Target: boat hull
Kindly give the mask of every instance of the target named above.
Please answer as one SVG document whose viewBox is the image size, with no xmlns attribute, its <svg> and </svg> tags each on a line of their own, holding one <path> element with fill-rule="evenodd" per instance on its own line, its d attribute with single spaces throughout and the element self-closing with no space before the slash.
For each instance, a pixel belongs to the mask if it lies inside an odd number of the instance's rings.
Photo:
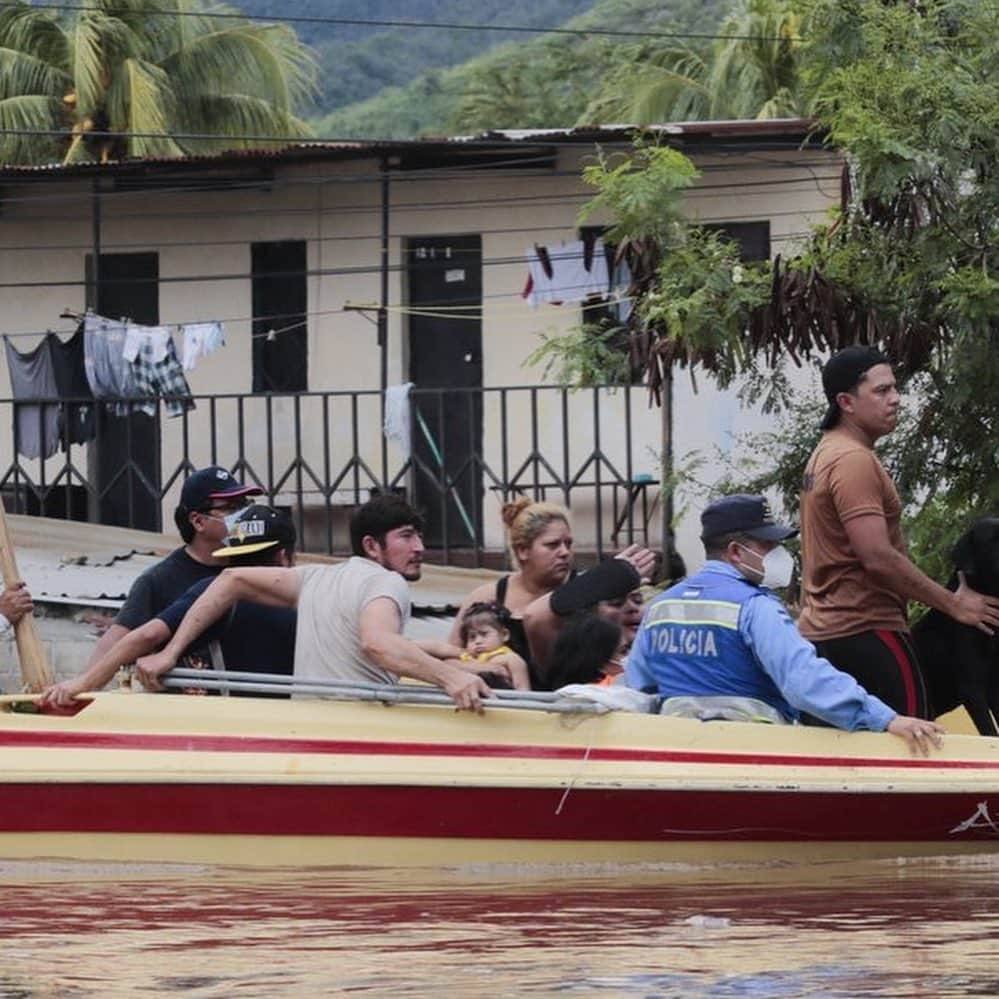
<svg viewBox="0 0 999 999">
<path fill-rule="evenodd" d="M 490 709 L 484 717 L 461 715 L 445 707 L 200 697 L 100 694 L 70 718 L 0 712 L 0 775 L 5 803 L 0 815 L 0 857 L 10 859 L 136 860 L 273 866 L 642 863 L 831 860 L 999 851 L 999 740 L 954 735 L 931 760 L 911 758 L 900 740 L 884 735 L 731 723 L 711 723 L 624 714 L 578 716 Z"/>
</svg>

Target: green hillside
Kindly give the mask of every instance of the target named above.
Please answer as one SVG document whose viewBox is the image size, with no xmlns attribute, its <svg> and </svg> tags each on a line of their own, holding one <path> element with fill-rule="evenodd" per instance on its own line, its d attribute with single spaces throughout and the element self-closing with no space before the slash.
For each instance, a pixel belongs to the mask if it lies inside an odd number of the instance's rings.
<svg viewBox="0 0 999 999">
<path fill-rule="evenodd" d="M 313 119 L 316 135 L 323 138 L 399 138 L 513 127 L 568 127 L 579 120 L 605 73 L 622 52 L 642 43 L 640 38 L 550 35 L 520 37 L 457 66 L 428 69 L 404 86 L 389 87 L 371 98 Z M 588 10 L 564 23 L 573 29 L 602 28 L 620 31 L 709 32 L 717 26 L 728 0 L 599 0 Z M 507 4 L 499 23 L 528 23 L 513 18 L 514 4 Z M 555 24 L 554 20 L 537 19 L 536 23 Z M 479 3 L 480 19 L 487 4 Z M 544 0 L 535 0 L 534 8 L 540 8 Z"/>
<path fill-rule="evenodd" d="M 285 0 L 240 0 L 239 5 L 246 13 L 279 21 L 284 17 L 324 19 L 320 21 L 299 20 L 292 23 L 299 36 L 315 50 L 323 70 L 314 115 L 319 116 L 371 97 L 387 87 L 405 86 L 425 72 L 440 71 L 470 60 L 513 39 L 531 37 L 510 31 L 399 27 L 392 28 L 361 24 L 334 24 L 332 20 L 390 21 L 525 26 L 556 26 L 592 7 L 597 0 L 379 0 L 297 0 L 293 6 Z"/>
</svg>

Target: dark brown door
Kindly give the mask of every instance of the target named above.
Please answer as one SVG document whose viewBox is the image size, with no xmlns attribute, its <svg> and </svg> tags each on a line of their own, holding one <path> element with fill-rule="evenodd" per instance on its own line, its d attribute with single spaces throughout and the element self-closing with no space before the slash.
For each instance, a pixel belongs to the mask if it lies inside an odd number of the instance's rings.
<svg viewBox="0 0 999 999">
<path fill-rule="evenodd" d="M 482 493 L 482 332 L 481 328 L 482 276 L 481 236 L 474 235 L 409 239 L 406 248 L 410 307 L 417 312 L 409 317 L 409 378 L 417 390 L 413 396 L 413 423 L 416 503 L 422 508 L 427 522 L 426 540 L 430 547 L 458 547 L 475 545 L 480 541 Z"/>
<path fill-rule="evenodd" d="M 100 523 L 156 531 L 161 530 L 161 461 L 159 415 L 151 417 L 141 412 L 118 417 L 99 404 L 97 410 L 97 435 L 89 450 L 90 477 L 98 492 L 91 515 Z M 153 253 L 101 254 L 100 279 L 94 295 L 93 256 L 87 256 L 89 304 L 99 315 L 112 319 L 127 318 L 144 325 L 157 325 L 159 321 L 158 292 L 158 253 Z"/>
</svg>

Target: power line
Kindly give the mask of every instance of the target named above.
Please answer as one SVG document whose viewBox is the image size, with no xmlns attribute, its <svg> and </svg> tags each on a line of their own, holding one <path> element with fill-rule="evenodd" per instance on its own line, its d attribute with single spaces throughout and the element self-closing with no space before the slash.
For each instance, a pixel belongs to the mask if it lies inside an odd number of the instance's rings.
<svg viewBox="0 0 999 999">
<path fill-rule="evenodd" d="M 271 271 L 264 273 L 243 272 L 211 274 L 159 276 L 156 281 L 157 285 L 209 283 L 222 283 L 251 280 L 255 277 L 270 280 L 295 277 L 312 278 L 368 276 L 382 274 L 381 265 L 357 265 L 352 266 L 283 271 Z M 94 279 L 78 278 L 62 280 L 0 282 L 0 289 L 32 289 L 61 287 L 72 288 L 93 286 Z M 478 261 L 481 268 L 515 266 L 526 267 L 526 261 L 522 253 L 515 256 L 491 258 L 482 258 Z M 101 278 L 101 286 L 114 286 L 144 284 L 150 283 L 150 279 L 145 277 L 130 278 Z M 780 242 L 808 236 L 810 233 L 789 233 L 771 237 L 771 242 Z M 408 262 L 389 264 L 384 269 L 389 273 L 397 274 L 409 270 Z M 567 256 L 562 259 L 584 259 L 581 253 L 578 257 Z"/>
<path fill-rule="evenodd" d="M 281 313 L 232 317 L 192 319 L 160 325 L 181 327 L 192 323 L 217 322 L 226 324 L 242 322 L 253 323 L 276 321 L 291 319 L 296 320 L 285 328 L 251 335 L 265 338 L 271 333 L 277 334 L 301 326 L 303 318 L 319 318 L 362 311 L 356 304 L 351 310 L 345 307 L 318 311 L 308 310 L 303 313 Z M 455 306 L 433 306 L 431 311 L 421 306 L 389 305 L 385 310 L 394 314 L 456 319 L 482 318 L 486 315 L 495 317 L 496 309 L 485 313 L 483 305 L 468 304 Z M 37 337 L 52 333 L 69 336 L 77 330 L 49 330 L 15 331 L 1 334 L 7 337 Z M 524 300 L 521 291 L 491 293 L 481 295 L 478 301 L 482 303 L 504 299 Z M 779 243 L 806 238 L 812 234 L 808 232 L 792 232 L 769 237 L 771 243 Z M 629 296 L 612 295 L 607 302 L 595 303 L 595 308 L 634 300 Z M 378 303 L 371 303 L 368 311 L 378 312 Z M 585 307 L 585 303 L 565 303 L 572 306 Z M 522 309 L 517 308 L 516 315 L 522 315 Z M 379 272 L 377 268 L 370 268 L 371 273 Z M 454 315 L 443 311 L 448 309 L 453 310 Z M 482 261 L 483 265 L 496 262 Z M 395 271 L 404 269 L 396 266 Z M 308 272 L 288 272 L 295 274 Z"/>
<path fill-rule="evenodd" d="M 221 184 L 213 187 L 210 178 L 200 183 L 179 181 L 175 184 L 150 187 L 125 187 L 100 191 L 102 203 L 138 198 L 145 200 L 174 195 L 230 194 L 257 191 L 271 191 L 297 187 L 332 187 L 379 183 L 384 176 L 380 171 L 339 177 L 326 174 L 304 176 L 248 177 L 244 180 L 224 179 Z M 451 168 L 432 168 L 425 171 L 410 171 L 389 175 L 393 189 L 408 184 L 438 180 L 459 181 L 481 181 L 482 172 L 470 173 L 467 168 L 457 167 Z M 80 202 L 80 192 L 55 193 L 44 192 L 37 194 L 18 194 L 0 199 L 6 205 L 23 205 L 37 203 Z M 518 180 L 531 179 L 541 180 L 580 176 L 580 169 L 561 169 L 518 170 L 514 175 Z M 829 167 L 830 156 L 820 159 L 767 164 L 769 169 L 811 173 L 813 167 Z M 745 173 L 745 164 L 729 163 L 725 164 L 707 164 L 700 168 L 701 175 L 722 174 L 738 170 Z M 38 184 L 40 179 L 17 178 L 17 182 Z M 514 161 L 505 161 L 495 167 L 505 175 L 505 165 Z M 691 191 L 710 189 L 710 185 L 700 184 Z M 784 178 L 773 182 L 796 182 L 797 178 Z"/>
<path fill-rule="evenodd" d="M 820 214 L 826 209 L 818 207 L 814 209 L 800 209 L 769 211 L 764 214 L 727 214 L 718 218 L 708 217 L 689 221 L 698 225 L 727 223 L 764 222 L 774 218 Z M 577 228 L 572 222 L 542 226 L 534 225 L 528 226 L 476 229 L 475 234 L 480 236 L 503 235 L 528 235 L 536 233 L 569 232 Z M 156 249 L 188 249 L 198 247 L 208 247 L 247 246 L 249 241 L 245 238 L 234 239 L 156 240 Z M 62 243 L 18 244 L 17 252 L 45 252 L 79 250 L 90 251 L 94 247 L 91 242 L 78 243 Z M 381 239 L 381 233 L 302 237 L 312 244 L 374 242 Z M 132 243 L 113 242 L 104 240 L 101 247 L 103 252 L 132 250 L 138 252 L 149 251 L 150 242 Z"/>
<path fill-rule="evenodd" d="M 148 8 L 145 13 L 164 16 L 195 17 L 205 20 L 215 19 L 226 20 L 276 22 L 291 24 L 304 24 L 416 29 L 501 32 L 515 34 L 546 34 L 577 37 L 596 36 L 616 38 L 648 38 L 675 39 L 801 42 L 801 36 L 773 36 L 730 34 L 699 32 L 677 32 L 596 28 L 570 28 L 559 26 L 508 25 L 460 22 L 433 22 L 387 19 L 366 19 L 303 15 L 270 16 L 220 11 L 186 11 L 161 8 Z M 81 13 L 106 13 L 105 8 L 94 5 L 80 5 L 34 2 L 31 6 L 41 9 Z"/>
<path fill-rule="evenodd" d="M 288 149 L 320 148 L 327 146 L 357 153 L 367 153 L 371 156 L 393 154 L 434 144 L 434 139 L 383 139 L 373 140 L 369 137 L 333 137 L 208 133 L 90 130 L 82 134 L 88 139 L 120 139 L 133 138 L 225 142 L 247 142 L 282 144 Z M 497 133 L 511 132 L 518 133 L 537 131 L 536 137 L 506 140 L 509 144 L 536 145 L 557 148 L 577 148 L 590 142 L 610 144 L 616 140 L 596 135 L 591 139 L 558 138 L 546 133 L 579 131 L 585 133 L 588 128 L 597 133 L 603 132 L 604 125 L 583 126 L 564 125 L 545 130 L 495 129 Z M 662 125 L 683 123 L 653 123 L 642 125 L 627 123 L 617 127 L 630 129 L 633 134 L 652 132 L 670 138 L 687 140 L 684 147 L 697 151 L 699 136 L 694 134 L 664 132 Z M 481 137 L 453 137 L 440 139 L 438 143 L 455 150 L 482 149 L 495 150 L 499 141 L 485 134 Z M 71 138 L 73 134 L 68 128 L 0 128 L 0 135 L 39 137 Z M 261 150 L 229 146 L 224 150 L 204 156 L 250 155 Z M 715 144 L 705 148 L 708 152 L 741 150 L 738 145 Z M 186 162 L 187 156 L 150 158 L 153 163 Z M 143 159 L 115 161 L 121 163 L 140 163 Z M 631 138 L 623 133 L 618 141 L 625 143 Z M 787 142 L 781 142 L 779 148 L 788 148 Z"/>
<path fill-rule="evenodd" d="M 506 206 L 510 207 L 540 205 L 562 206 L 578 204 L 595 196 L 593 192 L 581 191 L 558 194 L 518 195 L 477 198 L 391 203 L 391 211 L 399 213 L 418 213 L 448 208 Z M 685 198 L 713 197 L 712 192 L 720 190 L 742 192 L 744 197 L 763 196 L 768 189 L 800 190 L 801 186 L 814 187 L 822 193 L 822 182 L 839 184 L 840 174 L 819 175 L 811 174 L 807 177 L 789 177 L 737 183 L 723 182 L 696 185 L 685 193 Z M 213 206 L 213 218 L 244 218 L 274 216 L 288 217 L 301 216 L 315 217 L 318 213 L 314 206 L 295 208 L 284 206 L 257 208 L 240 207 L 226 213 Z M 157 219 L 204 218 L 204 208 L 187 211 L 168 211 L 120 212 L 107 221 L 111 224 L 129 221 Z M 381 212 L 381 204 L 337 205 L 324 207 L 321 214 L 336 215 L 375 215 Z M 89 221 L 90 215 L 69 216 L 64 215 L 35 215 L 32 221 L 64 223 Z M 80 201 L 81 195 L 72 200 Z"/>
</svg>

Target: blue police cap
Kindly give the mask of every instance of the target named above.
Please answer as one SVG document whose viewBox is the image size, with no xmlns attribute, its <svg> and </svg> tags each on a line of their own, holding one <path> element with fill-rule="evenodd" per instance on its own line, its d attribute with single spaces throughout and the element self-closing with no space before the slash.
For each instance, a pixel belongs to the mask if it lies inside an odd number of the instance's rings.
<svg viewBox="0 0 999 999">
<path fill-rule="evenodd" d="M 735 494 L 718 499 L 705 508 L 701 516 L 702 531 L 701 538 L 705 541 L 725 534 L 740 533 L 759 540 L 780 541 L 797 535 L 797 528 L 774 521 L 768 500 L 762 495 Z"/>
</svg>

